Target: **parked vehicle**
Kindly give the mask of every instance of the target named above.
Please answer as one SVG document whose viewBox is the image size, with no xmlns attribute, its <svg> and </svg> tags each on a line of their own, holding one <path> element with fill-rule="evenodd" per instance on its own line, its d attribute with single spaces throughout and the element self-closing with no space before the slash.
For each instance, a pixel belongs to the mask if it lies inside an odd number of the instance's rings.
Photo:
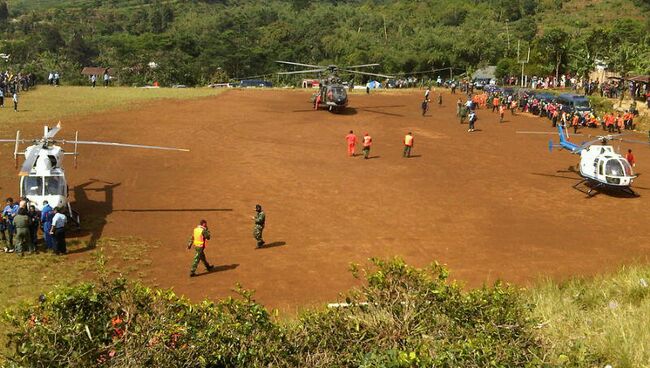
<svg viewBox="0 0 650 368">
<path fill-rule="evenodd" d="M 591 112 L 592 110 L 589 101 L 587 97 L 582 95 L 566 94 L 560 94 L 556 100 L 562 107 L 562 111 L 569 113 L 579 112 L 577 113 Z"/>
</svg>

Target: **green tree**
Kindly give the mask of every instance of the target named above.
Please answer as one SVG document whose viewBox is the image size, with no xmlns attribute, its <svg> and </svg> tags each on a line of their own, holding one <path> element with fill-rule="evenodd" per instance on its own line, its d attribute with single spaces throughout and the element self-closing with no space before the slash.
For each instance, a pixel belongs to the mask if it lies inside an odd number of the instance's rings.
<svg viewBox="0 0 650 368">
<path fill-rule="evenodd" d="M 539 41 L 539 43 L 544 53 L 546 60 L 554 66 L 556 82 L 559 79 L 559 71 L 562 64 L 566 60 L 569 47 L 569 43 L 570 39 L 568 33 L 561 29 L 552 29 L 545 33 Z"/>
</svg>

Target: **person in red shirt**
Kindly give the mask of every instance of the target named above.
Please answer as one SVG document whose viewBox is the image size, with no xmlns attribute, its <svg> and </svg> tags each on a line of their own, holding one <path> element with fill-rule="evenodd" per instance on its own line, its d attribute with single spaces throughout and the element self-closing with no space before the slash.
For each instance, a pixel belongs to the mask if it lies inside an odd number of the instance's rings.
<svg viewBox="0 0 650 368">
<path fill-rule="evenodd" d="M 615 121 L 617 131 L 620 135 L 622 132 L 622 128 L 624 128 L 624 122 L 623 118 L 620 113 L 619 113 Z"/>
<path fill-rule="evenodd" d="M 363 151 L 364 159 L 368 159 L 369 158 L 369 154 L 372 143 L 372 139 L 367 132 L 365 134 L 364 132 L 363 143 Z"/>
<path fill-rule="evenodd" d="M 357 141 L 357 136 L 352 132 L 354 131 L 350 130 L 348 135 L 346 135 L 345 139 L 346 139 L 348 150 L 348 156 L 350 157 L 354 157 L 355 155 L 355 149 Z"/>
<path fill-rule="evenodd" d="M 314 101 L 314 109 L 317 110 L 318 110 L 321 100 L 321 95 L 322 94 L 318 93 Z"/>
<path fill-rule="evenodd" d="M 631 149 L 628 149 L 628 151 L 625 157 L 629 164 L 633 167 L 635 166 L 635 158 L 633 154 Z"/>
</svg>

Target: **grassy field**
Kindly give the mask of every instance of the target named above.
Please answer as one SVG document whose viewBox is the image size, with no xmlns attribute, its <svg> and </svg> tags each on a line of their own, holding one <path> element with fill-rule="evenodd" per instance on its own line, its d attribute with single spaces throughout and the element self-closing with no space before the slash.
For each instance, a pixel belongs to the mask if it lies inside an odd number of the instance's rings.
<svg viewBox="0 0 650 368">
<path fill-rule="evenodd" d="M 623 267 L 618 273 L 599 276 L 593 279 L 579 278 L 562 283 L 546 281 L 529 290 L 530 300 L 534 305 L 533 316 L 541 322 L 539 326 L 540 335 L 550 348 L 554 366 L 592 366 L 593 361 L 618 367 L 650 367 L 650 267 L 646 265 Z"/>
<path fill-rule="evenodd" d="M 190 99 L 216 95 L 224 91 L 223 89 L 201 88 L 165 88 L 149 89 L 126 87 L 94 88 L 75 86 L 52 87 L 48 86 L 40 86 L 35 89 L 21 93 L 19 97 L 19 112 L 15 113 L 10 98 L 5 100 L 5 108 L 0 109 L 0 126 L 6 127 L 12 124 L 29 123 L 36 123 L 40 125 L 47 122 L 52 123 L 70 116 L 84 115 L 114 109 L 124 109 L 135 108 L 148 101 L 163 99 Z"/>
</svg>

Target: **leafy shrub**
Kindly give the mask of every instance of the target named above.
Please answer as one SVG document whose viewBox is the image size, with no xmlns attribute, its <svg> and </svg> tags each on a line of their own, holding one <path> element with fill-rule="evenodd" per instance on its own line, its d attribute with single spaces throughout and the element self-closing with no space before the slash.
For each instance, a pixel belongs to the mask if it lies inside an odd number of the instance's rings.
<svg viewBox="0 0 650 368">
<path fill-rule="evenodd" d="M 230 298 L 218 303 L 206 302 L 193 304 L 169 291 L 155 290 L 120 279 L 95 285 L 85 284 L 52 292 L 38 305 L 24 306 L 5 315 L 12 327 L 9 337 L 13 353 L 8 359 L 11 364 L 36 367 L 81 366 L 125 367 L 144 366 L 166 367 L 177 366 L 225 367 L 290 366 L 328 367 L 396 367 L 433 366 L 440 367 L 533 366 L 541 364 L 542 346 L 533 333 L 533 323 L 528 317 L 530 308 L 522 301 L 518 291 L 501 284 L 465 292 L 458 284 L 448 282 L 446 269 L 436 263 L 425 270 L 414 268 L 397 259 L 389 261 L 373 260 L 374 268 L 364 272 L 368 285 L 348 293 L 345 306 L 324 310 L 307 311 L 293 321 L 281 323 L 273 320 L 265 308 L 254 301 L 250 292 L 238 290 L 239 298 Z"/>
</svg>

